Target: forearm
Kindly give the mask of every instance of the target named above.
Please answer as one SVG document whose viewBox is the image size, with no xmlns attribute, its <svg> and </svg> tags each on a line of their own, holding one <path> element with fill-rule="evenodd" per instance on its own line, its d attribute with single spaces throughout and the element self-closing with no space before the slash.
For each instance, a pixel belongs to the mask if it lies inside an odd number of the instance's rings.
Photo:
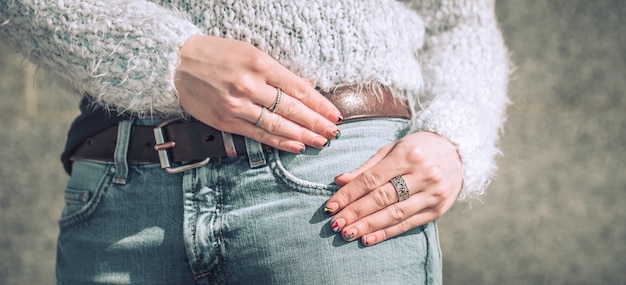
<svg viewBox="0 0 626 285">
<path fill-rule="evenodd" d="M 493 1 L 440 1 L 445 6 L 442 13 L 434 13 L 427 20 L 427 38 L 421 56 L 425 80 L 425 95 L 432 98 L 426 105 L 418 106 L 412 131 L 428 131 L 437 133 L 447 138 L 456 145 L 464 165 L 464 186 L 459 198 L 463 200 L 476 197 L 483 193 L 495 169 L 494 156 L 499 152 L 496 145 L 507 102 L 506 92 L 509 70 L 507 54 L 493 11 Z"/>
<path fill-rule="evenodd" d="M 97 102 L 110 108 L 142 115 L 181 112 L 176 96 L 173 79 L 178 60 L 178 49 L 190 36 L 200 33 L 199 29 L 179 14 L 145 1 L 110 0 L 104 1 L 37 1 L 17 0 L 15 1 L 1 1 L 0 6 L 0 36 L 9 41 L 14 48 L 45 69 L 65 79 L 81 92 L 93 96 Z"/>
</svg>

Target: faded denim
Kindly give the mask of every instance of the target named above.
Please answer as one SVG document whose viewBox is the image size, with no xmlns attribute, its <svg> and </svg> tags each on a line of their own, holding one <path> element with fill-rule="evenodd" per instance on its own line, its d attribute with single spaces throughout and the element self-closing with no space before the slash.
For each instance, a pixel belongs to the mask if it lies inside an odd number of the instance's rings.
<svg viewBox="0 0 626 285">
<path fill-rule="evenodd" d="M 65 194 L 66 203 L 60 222 L 61 230 L 58 243 L 57 276 L 59 284 L 405 284 L 441 284 L 441 259 L 436 224 L 431 223 L 371 247 L 363 247 L 358 241 L 348 243 L 330 229 L 329 218 L 323 212 L 324 202 L 339 188 L 332 183 L 335 175 L 354 170 L 382 147 L 404 135 L 408 128 L 408 121 L 396 119 L 377 119 L 351 122 L 340 125 L 342 136 L 329 147 L 321 150 L 310 148 L 303 154 L 296 155 L 280 151 L 262 153 L 257 142 L 248 140 L 248 154 L 234 158 L 212 159 L 208 165 L 180 174 L 168 174 L 156 164 L 128 164 L 123 160 L 131 122 L 123 123 L 120 129 L 115 163 L 76 161 Z"/>
</svg>

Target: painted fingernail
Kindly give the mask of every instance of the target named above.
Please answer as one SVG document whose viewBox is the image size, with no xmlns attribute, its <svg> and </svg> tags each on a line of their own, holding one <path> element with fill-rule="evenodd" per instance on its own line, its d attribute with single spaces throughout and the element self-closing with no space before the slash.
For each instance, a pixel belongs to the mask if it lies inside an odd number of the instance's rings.
<svg viewBox="0 0 626 285">
<path fill-rule="evenodd" d="M 328 138 L 323 146 L 324 147 L 329 147 L 331 143 L 331 142 Z"/>
<path fill-rule="evenodd" d="M 333 134 L 335 135 L 335 139 L 339 139 L 341 136 L 341 131 L 338 129 L 334 131 Z"/>
<path fill-rule="evenodd" d="M 302 147 L 299 152 L 300 154 L 304 154 L 306 150 L 306 147 Z"/>
<path fill-rule="evenodd" d="M 345 226 L 345 221 L 342 219 L 338 219 L 335 221 L 331 221 L 331 229 L 335 232 L 340 232 L 343 226 Z"/>
<path fill-rule="evenodd" d="M 340 174 L 336 176 L 335 175 L 334 180 L 335 180 L 339 178 L 345 174 Z"/>
<path fill-rule="evenodd" d="M 376 237 L 372 235 L 370 236 L 365 236 L 362 238 L 362 242 L 365 246 L 369 246 L 373 244 L 375 242 L 376 238 Z"/>
<path fill-rule="evenodd" d="M 327 138 L 322 136 L 318 136 L 317 138 L 316 136 L 313 146 L 314 146 L 318 148 L 326 147 L 331 144 L 328 142 L 331 141 Z"/>
<path fill-rule="evenodd" d="M 356 234 L 355 234 L 354 230 L 350 229 L 352 230 L 345 230 L 342 232 L 342 236 L 345 241 L 352 241 L 352 240 Z"/>
<path fill-rule="evenodd" d="M 344 118 L 343 114 L 339 113 L 341 114 L 338 114 L 337 118 L 338 122 L 342 122 L 344 119 Z"/>
<path fill-rule="evenodd" d="M 333 129 L 327 130 L 327 137 L 331 139 L 337 139 L 341 136 L 341 132 L 340 130 L 335 128 L 336 129 Z"/>
<path fill-rule="evenodd" d="M 334 214 L 337 208 L 337 204 L 333 202 L 328 204 L 324 207 L 324 213 L 330 216 Z"/>
</svg>

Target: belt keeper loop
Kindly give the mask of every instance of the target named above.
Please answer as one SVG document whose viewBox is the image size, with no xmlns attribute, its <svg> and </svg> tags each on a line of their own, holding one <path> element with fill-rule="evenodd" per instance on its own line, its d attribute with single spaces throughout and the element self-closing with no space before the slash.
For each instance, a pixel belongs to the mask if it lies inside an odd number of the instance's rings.
<svg viewBox="0 0 626 285">
<path fill-rule="evenodd" d="M 232 134 L 225 132 L 221 131 L 222 134 L 223 142 L 226 153 L 228 157 L 236 157 L 238 156 L 232 135 Z"/>
<path fill-rule="evenodd" d="M 246 151 L 247 151 L 250 168 L 256 168 L 264 166 L 267 164 L 266 158 L 261 143 L 258 142 L 248 137 L 244 137 L 246 146 Z"/>
<path fill-rule="evenodd" d="M 121 121 L 118 125 L 118 130 L 115 150 L 114 155 L 115 171 L 115 175 L 113 179 L 113 183 L 119 184 L 123 185 L 126 184 L 126 179 L 128 175 L 128 164 L 127 159 L 128 147 L 130 139 L 132 126 L 135 119 Z"/>
</svg>

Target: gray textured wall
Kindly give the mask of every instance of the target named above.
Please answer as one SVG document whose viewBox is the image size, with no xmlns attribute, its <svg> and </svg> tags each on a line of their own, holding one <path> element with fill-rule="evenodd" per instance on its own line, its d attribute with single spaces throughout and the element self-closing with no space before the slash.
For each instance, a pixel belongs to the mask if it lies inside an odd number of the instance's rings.
<svg viewBox="0 0 626 285">
<path fill-rule="evenodd" d="M 510 95 L 515 104 L 511 106 L 501 145 L 504 153 L 499 159 L 499 172 L 483 201 L 471 205 L 457 204 L 440 222 L 446 284 L 626 284 L 626 174 L 626 104 L 624 99 L 626 62 L 626 2 L 619 0 L 568 0 L 546 1 L 502 0 L 497 5 L 498 16 L 517 68 L 510 86 Z M 33 80 L 25 77 L 20 63 L 0 44 L 0 194 L 0 284 L 53 284 L 56 224 L 63 202 L 62 193 L 67 179 L 58 162 L 67 127 L 76 111 L 77 96 L 59 87 L 40 71 Z M 35 104 L 26 94 L 33 89 L 37 99 Z"/>
</svg>

